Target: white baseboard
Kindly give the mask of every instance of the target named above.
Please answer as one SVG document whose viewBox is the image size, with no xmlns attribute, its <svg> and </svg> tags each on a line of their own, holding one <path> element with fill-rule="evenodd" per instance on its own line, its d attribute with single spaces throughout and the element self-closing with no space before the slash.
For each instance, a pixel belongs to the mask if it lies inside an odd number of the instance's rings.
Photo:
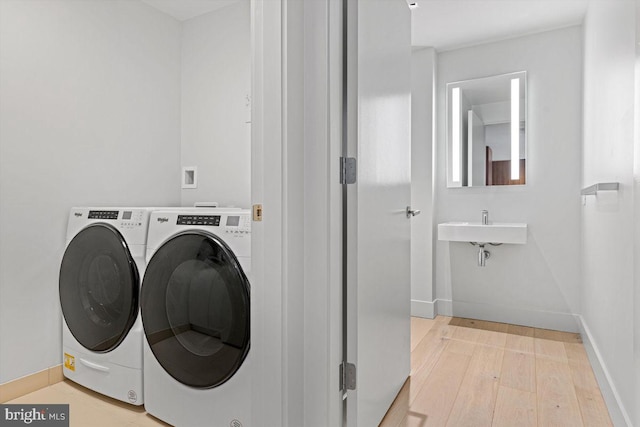
<svg viewBox="0 0 640 427">
<path fill-rule="evenodd" d="M 431 301 L 411 300 L 411 316 L 432 319 L 435 317 L 435 303 Z"/>
<path fill-rule="evenodd" d="M 467 302 L 453 301 L 453 314 L 457 317 L 461 317 L 527 326 L 545 329 L 549 329 L 570 332 L 579 332 L 579 322 L 575 314 L 567 313 L 525 309 L 500 305 L 471 303 Z"/>
<path fill-rule="evenodd" d="M 622 426 L 633 427 L 631 419 L 622 402 L 620 395 L 615 386 L 602 356 L 584 319 L 581 315 L 576 315 L 579 324 L 581 336 L 591 364 L 614 426 Z"/>
<path fill-rule="evenodd" d="M 435 299 L 437 300 L 431 301 L 411 300 L 411 316 L 432 319 L 438 315 L 447 316 L 452 316 L 452 300 Z"/>
<path fill-rule="evenodd" d="M 452 302 L 451 300 L 437 299 L 433 302 L 435 302 L 435 309 L 436 307 L 435 313 L 436 315 L 449 316 L 453 316 L 453 307 Z"/>
</svg>

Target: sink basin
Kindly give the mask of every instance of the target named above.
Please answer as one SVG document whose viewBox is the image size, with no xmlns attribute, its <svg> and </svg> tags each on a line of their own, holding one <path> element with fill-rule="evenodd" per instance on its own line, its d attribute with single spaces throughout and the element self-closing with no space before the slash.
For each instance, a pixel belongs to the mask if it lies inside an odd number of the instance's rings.
<svg viewBox="0 0 640 427">
<path fill-rule="evenodd" d="M 527 240 L 527 224 L 523 223 L 491 223 L 485 226 L 479 222 L 447 222 L 438 224 L 438 239 L 446 241 L 489 243 L 525 244 Z"/>
</svg>

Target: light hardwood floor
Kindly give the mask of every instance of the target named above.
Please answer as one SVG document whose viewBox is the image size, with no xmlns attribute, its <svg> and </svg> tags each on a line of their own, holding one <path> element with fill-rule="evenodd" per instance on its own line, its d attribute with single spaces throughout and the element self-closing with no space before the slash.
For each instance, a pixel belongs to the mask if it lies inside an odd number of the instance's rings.
<svg viewBox="0 0 640 427">
<path fill-rule="evenodd" d="M 439 316 L 435 320 L 416 318 L 411 319 L 411 375 L 382 422 L 382 427 L 411 426 L 434 426 L 475 427 L 488 426 L 525 427 L 529 426 L 552 427 L 586 426 L 601 427 L 611 426 L 608 413 L 579 335 L 475 320 L 452 318 Z M 143 408 L 133 406 L 108 398 L 68 381 L 63 381 L 8 402 L 27 404 L 70 403 L 70 427 L 155 426 L 167 425 L 145 413 Z"/>
<path fill-rule="evenodd" d="M 429 426 L 480 427 L 490 426 L 521 427 L 535 426 L 548 427 L 592 426 L 597 427 L 612 426 L 609 415 L 579 335 L 575 334 L 475 320 L 439 316 L 435 319 L 411 318 L 411 375 L 381 423 L 381 427 Z"/>
<path fill-rule="evenodd" d="M 69 427 L 160 427 L 169 425 L 146 413 L 143 407 L 130 405 L 89 390 L 68 380 L 65 380 L 7 402 L 9 404 L 69 404 Z"/>
</svg>

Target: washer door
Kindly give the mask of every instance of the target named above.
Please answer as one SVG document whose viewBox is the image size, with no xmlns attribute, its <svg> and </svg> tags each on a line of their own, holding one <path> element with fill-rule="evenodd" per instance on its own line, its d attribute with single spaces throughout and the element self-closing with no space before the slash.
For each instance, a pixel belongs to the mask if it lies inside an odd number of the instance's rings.
<svg viewBox="0 0 640 427">
<path fill-rule="evenodd" d="M 115 348 L 122 342 L 134 323 L 138 310 L 139 274 L 126 242 L 120 233 L 110 225 L 97 223 L 89 226 L 78 233 L 69 244 L 63 256 L 59 279 L 59 290 L 62 312 L 67 325 L 77 341 L 86 348 L 95 352 L 108 352 Z"/>
<path fill-rule="evenodd" d="M 224 383 L 240 368 L 249 350 L 250 342 L 250 292 L 249 283 L 236 257 L 227 245 L 215 235 L 197 231 L 179 234 L 166 242 L 159 248 L 148 263 L 141 290 L 141 314 L 146 338 L 155 357 L 160 364 L 173 378 L 186 385 L 199 388 L 212 388 Z"/>
</svg>

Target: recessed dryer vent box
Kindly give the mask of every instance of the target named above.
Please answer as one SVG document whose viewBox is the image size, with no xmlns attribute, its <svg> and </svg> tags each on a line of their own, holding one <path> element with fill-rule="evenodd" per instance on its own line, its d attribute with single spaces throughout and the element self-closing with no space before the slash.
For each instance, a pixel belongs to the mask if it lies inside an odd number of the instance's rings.
<svg viewBox="0 0 640 427">
<path fill-rule="evenodd" d="M 182 189 L 190 189 L 197 188 L 197 167 L 195 166 L 182 167 Z"/>
</svg>

